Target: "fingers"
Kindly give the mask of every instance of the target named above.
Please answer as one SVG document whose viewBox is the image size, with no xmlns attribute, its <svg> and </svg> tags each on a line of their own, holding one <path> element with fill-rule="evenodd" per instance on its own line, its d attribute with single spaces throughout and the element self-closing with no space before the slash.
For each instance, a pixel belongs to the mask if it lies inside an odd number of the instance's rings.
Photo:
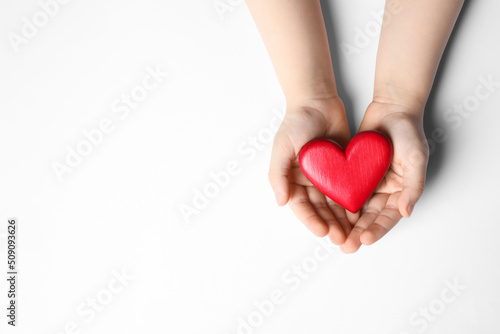
<svg viewBox="0 0 500 334">
<path fill-rule="evenodd" d="M 348 220 L 351 225 L 351 227 L 355 225 L 359 219 L 360 217 L 360 211 L 353 213 L 349 211 L 345 210 L 346 214 L 346 216 Z"/>
<path fill-rule="evenodd" d="M 340 248 L 345 253 L 354 253 L 360 248 L 361 244 L 361 236 L 364 232 L 378 217 L 384 208 L 390 195 L 386 194 L 375 194 L 369 201 L 367 205 L 366 209 L 352 229 L 346 241 Z"/>
<path fill-rule="evenodd" d="M 290 198 L 289 205 L 291 209 L 295 215 L 311 232 L 317 236 L 322 237 L 326 236 L 329 231 L 329 227 L 324 221 L 318 214 L 312 204 L 306 191 L 305 187 L 291 184 L 290 189 Z"/>
<path fill-rule="evenodd" d="M 422 152 L 415 151 L 410 157 L 403 170 L 403 188 L 397 204 L 400 214 L 405 217 L 409 217 L 413 210 L 415 203 L 418 201 L 424 190 L 428 155 Z"/>
<path fill-rule="evenodd" d="M 344 232 L 347 238 L 352 229 L 352 225 L 347 215 L 348 211 L 338 204 L 326 196 L 325 197 L 326 201 L 330 210 L 335 217 L 338 223 Z"/>
<path fill-rule="evenodd" d="M 402 217 L 399 210 L 398 205 L 398 200 L 400 196 L 399 192 L 390 195 L 385 206 L 373 223 L 370 224 L 360 236 L 360 240 L 363 245 L 370 245 L 379 240 L 397 224 Z"/>
<path fill-rule="evenodd" d="M 272 151 L 268 178 L 269 176 L 269 181 L 274 192 L 277 204 L 281 206 L 285 205 L 289 201 L 290 193 L 289 181 L 288 177 L 292 163 L 296 158 L 294 150 L 290 143 L 284 138 L 282 133 L 278 133 L 275 138 Z"/>
<path fill-rule="evenodd" d="M 298 185 L 307 186 L 313 186 L 313 185 L 307 178 L 304 174 L 300 167 L 301 166 L 297 163 L 298 164 L 293 163 L 291 168 L 289 172 L 289 183 L 293 183 Z"/>
<path fill-rule="evenodd" d="M 340 245 L 344 243 L 346 238 L 346 234 L 344 228 L 340 224 L 338 219 L 343 220 L 343 224 L 349 225 L 345 217 L 337 216 L 332 212 L 331 208 L 328 204 L 325 195 L 321 193 L 318 189 L 311 187 L 307 187 L 307 191 L 309 199 L 313 207 L 320 218 L 325 222 L 328 227 L 328 235 L 331 241 L 336 245 Z"/>
</svg>

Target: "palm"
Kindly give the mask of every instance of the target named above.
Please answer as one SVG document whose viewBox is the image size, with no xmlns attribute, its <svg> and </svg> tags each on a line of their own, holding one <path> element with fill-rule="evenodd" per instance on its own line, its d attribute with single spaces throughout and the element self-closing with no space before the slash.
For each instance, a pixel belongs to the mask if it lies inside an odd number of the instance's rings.
<svg viewBox="0 0 500 334">
<path fill-rule="evenodd" d="M 344 144 L 349 141 L 350 135 L 342 103 L 331 104 L 330 109 L 324 112 L 308 109 L 293 113 L 285 119 L 276 136 L 273 151 L 273 158 L 271 163 L 270 176 L 271 183 L 276 182 L 277 171 L 275 167 L 287 165 L 289 169 L 281 171 L 282 180 L 287 183 L 289 206 L 297 217 L 315 234 L 319 236 L 324 236 L 328 234 L 333 243 L 340 245 L 344 242 L 351 229 L 351 222 L 358 218 L 351 214 L 323 194 L 305 177 L 298 163 L 298 155 L 301 148 L 308 142 L 316 138 L 330 138 Z M 328 117 L 328 112 L 345 116 L 334 118 Z M 289 159 L 287 163 L 279 159 Z"/>
<path fill-rule="evenodd" d="M 401 107 L 397 106 L 372 103 L 366 112 L 365 117 L 360 127 L 360 131 L 371 130 L 379 130 L 390 136 L 394 146 L 394 156 L 389 170 L 372 196 L 365 204 L 361 210 L 361 216 L 354 226 L 347 240 L 342 249 L 347 252 L 354 252 L 363 244 L 369 245 L 377 241 L 398 223 L 405 213 L 407 217 L 411 211 L 406 204 L 410 201 L 416 201 L 423 190 L 428 153 L 421 121 L 401 111 Z"/>
</svg>

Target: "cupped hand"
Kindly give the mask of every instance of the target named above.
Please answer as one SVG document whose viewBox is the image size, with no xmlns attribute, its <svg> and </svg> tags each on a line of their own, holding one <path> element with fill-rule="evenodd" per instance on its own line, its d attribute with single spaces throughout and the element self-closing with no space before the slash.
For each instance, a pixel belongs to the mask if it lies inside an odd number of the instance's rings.
<svg viewBox="0 0 500 334">
<path fill-rule="evenodd" d="M 354 225 L 345 243 L 341 246 L 341 250 L 346 253 L 352 253 L 358 250 L 361 244 L 368 245 L 372 244 L 380 239 L 399 222 L 402 217 L 409 217 L 415 204 L 422 194 L 424 187 L 429 150 L 423 129 L 423 112 L 418 110 L 411 110 L 403 106 L 385 103 L 372 102 L 366 112 L 360 127 L 359 131 L 376 130 L 383 132 L 390 138 L 393 144 L 394 152 L 393 159 L 388 172 L 373 194 L 360 211 L 361 216 Z"/>
<path fill-rule="evenodd" d="M 301 171 L 298 161 L 298 156 L 301 148 L 308 142 L 317 138 L 330 138 L 345 146 L 351 138 L 343 104 L 338 97 L 324 100 L 309 101 L 305 104 L 293 105 L 288 106 L 286 114 L 274 140 L 269 173 L 269 180 L 274 191 L 277 203 L 282 206 L 288 203 L 297 218 L 314 234 L 321 237 L 328 235 L 331 241 L 337 245 L 343 244 L 351 231 L 352 224 L 360 217 L 349 212 L 323 194 L 315 187 L 310 182 Z"/>
</svg>

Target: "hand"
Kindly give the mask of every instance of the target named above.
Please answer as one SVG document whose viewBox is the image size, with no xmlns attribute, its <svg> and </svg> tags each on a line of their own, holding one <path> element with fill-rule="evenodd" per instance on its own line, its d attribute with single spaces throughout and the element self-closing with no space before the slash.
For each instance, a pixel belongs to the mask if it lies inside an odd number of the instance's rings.
<svg viewBox="0 0 500 334">
<path fill-rule="evenodd" d="M 358 250 L 361 244 L 370 245 L 382 238 L 388 231 L 394 227 L 403 216 L 409 217 L 415 204 L 422 194 L 424 187 L 429 150 L 423 129 L 423 110 L 411 110 L 400 105 L 386 103 L 372 102 L 366 112 L 359 131 L 378 130 L 386 134 L 391 139 L 394 149 L 394 154 L 390 169 L 372 196 L 362 208 L 360 217 L 353 227 L 345 243 L 341 246 L 341 250 L 346 253 L 352 253 Z"/>
<path fill-rule="evenodd" d="M 321 237 L 328 235 L 332 242 L 337 245 L 343 244 L 351 230 L 351 222 L 357 221 L 358 215 L 348 212 L 323 194 L 307 180 L 299 166 L 298 155 L 301 148 L 308 142 L 317 138 L 330 138 L 344 145 L 350 141 L 350 134 L 343 103 L 338 97 L 311 101 L 297 106 L 292 105 L 287 107 L 287 112 L 274 140 L 269 175 L 269 180 L 274 191 L 277 203 L 282 206 L 288 203 L 290 207 L 299 220 L 314 234 Z"/>
</svg>

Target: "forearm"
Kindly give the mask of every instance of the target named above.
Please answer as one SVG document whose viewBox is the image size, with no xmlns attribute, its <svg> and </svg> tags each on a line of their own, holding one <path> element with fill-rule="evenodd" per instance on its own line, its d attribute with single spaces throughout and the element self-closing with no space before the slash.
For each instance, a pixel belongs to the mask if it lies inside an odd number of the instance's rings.
<svg viewBox="0 0 500 334">
<path fill-rule="evenodd" d="M 248 0 L 246 1 L 270 56 L 275 70 L 288 103 L 301 103 L 305 100 L 316 99 L 326 99 L 338 96 L 331 61 L 327 37 L 319 0 Z"/>
<path fill-rule="evenodd" d="M 465 0 L 386 0 L 386 10 L 392 9 L 393 14 L 385 18 L 381 34 L 379 45 L 375 78 L 374 101 L 384 103 L 398 104 L 417 113 L 422 113 L 428 98 L 441 57 L 458 15 Z M 399 8 L 394 11 L 394 2 L 400 3 Z"/>
</svg>

